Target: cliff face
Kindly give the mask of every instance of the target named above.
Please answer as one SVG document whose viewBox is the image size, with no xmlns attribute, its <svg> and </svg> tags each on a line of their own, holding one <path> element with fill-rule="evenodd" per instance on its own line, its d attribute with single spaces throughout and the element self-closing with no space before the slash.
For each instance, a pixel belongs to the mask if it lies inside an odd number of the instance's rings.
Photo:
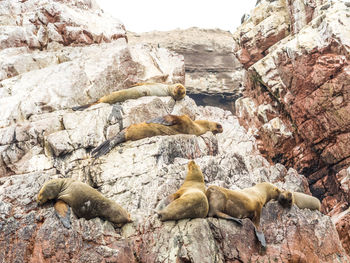
<svg viewBox="0 0 350 263">
<path fill-rule="evenodd" d="M 349 105 L 350 73 L 349 69 L 350 17 L 349 3 L 340 1 L 284 1 L 262 1 L 252 13 L 252 18 L 246 21 L 234 35 L 237 44 L 236 49 L 238 57 L 248 70 L 248 77 L 245 82 L 246 89 L 244 97 L 236 102 L 237 114 L 242 125 L 253 130 L 259 141 L 259 149 L 269 160 L 280 162 L 296 169 L 307 176 L 312 194 L 322 199 L 323 211 L 332 216 L 345 247 L 349 251 L 349 212 L 344 211 L 349 207 L 349 165 L 350 161 L 349 136 Z M 282 24 L 276 20 L 283 18 Z"/>
<path fill-rule="evenodd" d="M 112 91 L 126 88 L 135 83 L 148 81 L 185 82 L 184 57 L 161 47 L 127 44 L 123 25 L 118 21 L 105 15 L 93 1 L 49 1 L 29 0 L 24 2 L 0 1 L 2 38 L 0 56 L 2 77 L 0 89 L 0 229 L 0 262 L 269 262 L 348 262 L 349 258 L 341 245 L 335 226 L 330 218 L 320 213 L 294 207 L 289 210 L 283 209 L 273 200 L 264 208 L 261 223 L 267 242 L 267 252 L 260 251 L 251 221 L 245 218 L 242 227 L 225 220 L 213 218 L 160 222 L 153 210 L 160 200 L 177 190 L 186 176 L 188 160 L 194 159 L 201 168 L 207 185 L 218 185 L 233 189 L 248 187 L 258 182 L 269 181 L 282 188 L 309 193 L 307 179 L 292 168 L 288 169 L 281 164 L 272 165 L 259 153 L 256 138 L 240 125 L 238 119 L 230 112 L 214 107 L 200 107 L 189 97 L 177 102 L 169 97 L 146 97 L 113 105 L 99 104 L 81 112 L 73 112 L 70 107 L 91 102 Z M 112 224 L 99 218 L 88 220 L 71 215 L 72 229 L 66 229 L 55 215 L 52 201 L 38 208 L 35 199 L 40 188 L 48 179 L 70 177 L 87 183 L 118 203 L 130 212 L 134 222 L 115 229 Z M 89 156 L 89 151 L 130 124 L 144 121 L 166 114 L 187 114 L 194 119 L 206 119 L 222 123 L 224 132 L 215 136 L 210 133 L 197 137 L 192 135 L 160 136 L 122 144 L 106 155 L 94 161 Z M 343 171 L 342 176 L 346 179 L 347 173 Z"/>
<path fill-rule="evenodd" d="M 128 32 L 127 35 L 130 43 L 147 43 L 156 47 L 164 47 L 184 56 L 185 66 L 185 81 L 189 96 L 194 99 L 199 105 L 210 105 L 220 107 L 228 110 L 235 111 L 234 101 L 241 96 L 244 89 L 243 82 L 246 71 L 238 60 L 233 50 L 235 43 L 230 32 L 220 30 L 192 28 L 185 30 L 177 30 L 161 32 L 157 31 L 139 34 Z"/>
</svg>

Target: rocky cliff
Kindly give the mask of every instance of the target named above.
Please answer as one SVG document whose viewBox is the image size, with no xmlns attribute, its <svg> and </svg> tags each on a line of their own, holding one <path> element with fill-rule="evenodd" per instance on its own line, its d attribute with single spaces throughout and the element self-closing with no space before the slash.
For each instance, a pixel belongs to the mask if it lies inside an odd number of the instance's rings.
<svg viewBox="0 0 350 263">
<path fill-rule="evenodd" d="M 215 106 L 235 112 L 235 106 L 234 101 L 241 96 L 244 89 L 243 82 L 246 72 L 242 65 L 237 58 L 233 49 L 235 43 L 230 32 L 225 31 L 218 29 L 208 29 L 190 28 L 186 30 L 177 30 L 161 32 L 157 31 L 139 34 L 128 32 L 127 35 L 130 43 L 147 43 L 152 46 L 159 47 L 164 47 L 184 56 L 185 66 L 185 81 L 189 96 L 195 100 L 197 104 Z"/>
<path fill-rule="evenodd" d="M 178 188 L 186 175 L 188 161 L 193 158 L 201 168 L 207 185 L 215 184 L 233 189 L 248 187 L 258 182 L 269 181 L 282 188 L 309 193 L 308 181 L 294 169 L 278 163 L 272 165 L 257 151 L 261 145 L 252 132 L 245 129 L 230 111 L 208 106 L 199 106 L 189 97 L 177 102 L 169 97 L 146 97 L 113 105 L 99 104 L 81 112 L 73 112 L 70 107 L 94 101 L 102 95 L 144 81 L 185 82 L 185 65 L 183 56 L 162 47 L 140 44 L 128 44 L 124 27 L 119 21 L 104 14 L 93 1 L 0 1 L 1 19 L 0 61 L 1 65 L 0 110 L 0 262 L 271 262 L 349 262 L 331 218 L 317 211 L 301 210 L 295 207 L 289 210 L 283 209 L 273 200 L 264 208 L 261 223 L 267 242 L 267 251 L 261 251 L 250 220 L 244 219 L 243 227 L 225 220 L 213 218 L 160 222 L 153 210 L 159 201 Z M 52 178 L 70 177 L 87 183 L 120 204 L 132 214 L 133 222 L 119 228 L 99 218 L 88 220 L 71 215 L 72 229 L 66 229 L 55 215 L 52 201 L 40 207 L 35 203 L 36 195 L 44 182 Z M 187 114 L 194 119 L 206 119 L 222 123 L 224 132 L 215 136 L 209 133 L 198 137 L 190 135 L 160 136 L 122 144 L 103 157 L 93 161 L 89 156 L 90 150 L 128 125 L 170 113 L 175 114 Z M 346 178 L 347 174 L 344 170 L 340 175 Z M 340 236 L 345 240 L 349 236 Z"/>
<path fill-rule="evenodd" d="M 312 193 L 322 200 L 323 212 L 332 216 L 346 250 L 350 253 L 349 232 L 350 228 L 349 221 L 350 216 L 348 208 L 350 200 L 349 189 L 349 177 L 350 151 L 348 146 L 350 130 L 349 107 L 350 73 L 349 67 L 350 19 L 350 3 L 343 1 L 282 1 L 263 1 L 251 12 L 251 18 L 244 22 L 234 34 L 237 56 L 248 71 L 246 80 L 244 97 L 236 101 L 237 114 L 241 124 L 253 132 L 258 140 L 259 148 L 265 157 L 274 162 L 279 162 L 296 169 L 307 177 Z"/>
</svg>

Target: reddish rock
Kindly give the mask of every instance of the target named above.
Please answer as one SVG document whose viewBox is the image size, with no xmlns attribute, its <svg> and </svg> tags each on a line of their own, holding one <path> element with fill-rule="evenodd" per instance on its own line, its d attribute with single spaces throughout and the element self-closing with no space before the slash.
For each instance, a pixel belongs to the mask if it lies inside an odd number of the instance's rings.
<svg viewBox="0 0 350 263">
<path fill-rule="evenodd" d="M 332 219 L 334 223 L 336 226 L 337 231 L 339 235 L 339 237 L 344 248 L 347 253 L 350 254 L 350 209 L 348 209 L 343 212 L 338 214 L 337 216 L 333 216 Z"/>
<path fill-rule="evenodd" d="M 243 23 L 233 35 L 234 38 L 238 45 L 234 47 L 238 58 L 245 68 L 248 68 L 268 53 L 268 48 L 287 36 L 289 33 L 289 24 L 290 24 L 288 11 L 286 1 L 282 0 L 272 2 L 268 1 L 261 1 L 251 13 L 251 17 Z"/>
<path fill-rule="evenodd" d="M 250 77 L 246 82 L 245 98 L 238 102 L 238 115 L 242 124 L 256 133 L 256 137 L 260 140 L 259 150 L 272 162 L 280 162 L 286 165 L 291 166 L 307 176 L 312 193 L 323 200 L 323 211 L 334 216 L 343 211 L 341 207 L 349 205 L 350 201 L 349 186 L 349 180 L 345 172 L 338 174 L 341 170 L 348 168 L 350 164 L 350 114 L 350 61 L 349 50 L 350 33 L 348 25 L 350 21 L 350 10 L 346 4 L 342 2 L 311 1 L 287 1 L 287 8 L 290 16 L 291 30 L 294 35 L 289 36 L 270 47 L 258 61 L 253 60 L 245 63 L 250 63 L 249 73 Z M 267 102 L 280 120 L 279 129 L 265 129 L 272 126 L 272 119 L 264 119 L 259 116 L 258 109 Z M 242 27 L 236 35 L 245 34 L 246 30 Z M 243 50 L 247 47 L 242 43 L 238 42 L 239 47 Z M 250 42 L 258 41 L 262 36 L 257 36 Z M 249 108 L 247 105 L 246 101 L 250 101 Z M 249 113 L 245 113 L 247 109 L 251 109 Z"/>
<path fill-rule="evenodd" d="M 182 220 L 175 223 L 169 222 L 158 225 L 157 221 L 150 225 L 146 224 L 130 237 L 133 241 L 138 259 L 142 262 L 163 262 L 162 250 L 171 251 L 166 260 L 172 262 L 338 262 L 346 262 L 350 259 L 342 254 L 343 249 L 338 242 L 338 236 L 330 219 L 307 209 L 301 210 L 295 207 L 289 210 L 282 209 L 277 202 L 271 202 L 264 208 L 261 223 L 267 243 L 267 249 L 264 253 L 257 242 L 252 224 L 250 220 L 245 219 L 242 228 L 234 223 L 225 220 L 210 218 L 206 219 Z M 214 255 L 211 251 L 214 247 L 219 253 Z M 200 245 L 202 239 L 211 241 Z"/>
<path fill-rule="evenodd" d="M 102 15 L 103 11 L 92 1 L 81 2 L 77 3 L 68 1 L 67 2 L 57 1 L 38 1 L 28 2 L 24 1 L 20 2 L 7 0 L 0 3 L 0 8 L 4 11 L 2 23 L 0 30 L 2 37 L 0 41 L 0 50 L 11 47 L 27 47 L 31 49 L 42 49 L 47 48 L 50 43 L 55 42 L 64 45 L 90 45 L 95 43 L 110 42 L 119 38 L 126 38 L 126 33 L 124 25 L 116 19 L 108 16 L 107 14 Z M 93 20 L 93 24 L 88 21 Z"/>
</svg>

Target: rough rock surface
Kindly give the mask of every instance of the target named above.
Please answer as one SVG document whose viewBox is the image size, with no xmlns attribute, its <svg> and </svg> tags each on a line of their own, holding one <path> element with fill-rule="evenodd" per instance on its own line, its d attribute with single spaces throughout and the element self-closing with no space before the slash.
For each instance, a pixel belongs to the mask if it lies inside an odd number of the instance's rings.
<svg viewBox="0 0 350 263">
<path fill-rule="evenodd" d="M 55 38 L 40 50 L 25 41 L 19 47 L 12 34 L 1 52 L 0 63 L 10 63 L 14 66 L 3 67 L 0 91 L 0 262 L 271 262 L 348 262 L 349 258 L 343 248 L 331 219 L 319 212 L 299 209 L 295 207 L 289 210 L 282 209 L 274 200 L 264 208 L 261 223 L 267 242 L 267 252 L 260 251 L 250 220 L 245 219 L 243 226 L 220 219 L 211 218 L 160 222 L 153 210 L 160 200 L 176 190 L 186 177 L 188 160 L 194 159 L 201 168 L 207 185 L 214 184 L 234 189 L 248 187 L 258 182 L 269 181 L 282 188 L 309 193 L 308 184 L 305 177 L 292 168 L 287 169 L 281 164 L 272 165 L 259 154 L 257 140 L 239 124 L 238 119 L 229 112 L 218 108 L 197 106 L 189 97 L 177 102 L 169 97 L 145 97 L 115 105 L 99 104 L 80 112 L 73 112 L 69 107 L 90 102 L 111 91 L 126 88 L 133 83 L 144 81 L 184 82 L 184 64 L 183 57 L 165 49 L 142 45 L 127 45 L 125 38 L 110 39 L 111 43 L 79 42 L 79 47 Z M 35 201 L 37 193 L 45 181 L 58 177 L 69 177 L 88 183 L 106 196 L 116 201 L 130 212 L 134 222 L 118 228 L 100 218 L 90 220 L 80 219 L 71 213 L 72 229 L 66 229 L 55 215 L 52 201 L 38 208 Z M 215 136 L 209 133 L 197 137 L 193 135 L 160 136 L 121 144 L 106 155 L 94 161 L 88 156 L 91 149 L 129 125 L 169 113 L 176 114 L 187 114 L 194 119 L 206 119 L 219 122 L 223 125 L 224 132 Z M 102 20 L 106 19 L 92 1 L 55 1 L 45 2 L 30 0 L 22 2 L 12 1 L 1 1 L 1 10 L 13 10 L 1 16 L 4 25 L 9 25 L 32 12 L 41 16 L 41 4 L 51 6 L 50 14 L 60 14 L 57 19 L 65 25 L 74 26 L 75 33 L 80 28 L 97 32 L 89 17 L 90 13 L 97 12 Z M 347 170 L 337 176 L 344 188 L 348 187 Z M 345 213 L 335 224 L 339 226 L 348 219 Z M 118 25 L 116 31 L 123 27 L 118 20 L 112 20 L 111 25 Z M 17 26 L 27 33 L 26 23 Z M 36 30 L 26 36 L 35 37 Z"/>
<path fill-rule="evenodd" d="M 289 33 L 289 18 L 286 0 L 278 0 L 276 1 L 261 1 L 251 13 L 250 18 L 244 22 L 241 26 L 233 35 L 236 42 L 235 51 L 240 62 L 247 68 L 263 57 L 266 53 L 268 48 L 280 40 L 286 37 Z"/>
<path fill-rule="evenodd" d="M 254 138 L 248 134 L 231 113 L 214 107 L 199 107 L 188 97 L 176 103 L 170 98 L 145 97 L 137 100 L 130 100 L 120 105 L 97 105 L 84 112 L 63 111 L 64 130 L 52 131 L 43 139 L 41 147 L 46 147 L 47 153 L 41 153 L 42 159 L 25 166 L 20 166 L 23 170 L 17 174 L 0 178 L 0 215 L 2 219 L 0 239 L 2 250 L 0 257 L 1 261 L 43 262 L 66 261 L 85 262 L 100 262 L 101 257 L 110 262 L 240 262 L 275 260 L 281 262 L 313 259 L 322 262 L 347 262 L 347 257 L 340 243 L 337 232 L 330 218 L 319 213 L 294 207 L 289 211 L 281 208 L 277 202 L 272 202 L 263 209 L 262 224 L 268 244 L 267 251 L 261 255 L 250 220 L 245 219 L 242 228 L 229 221 L 214 218 L 160 222 L 153 210 L 160 200 L 176 190 L 181 184 L 186 174 L 188 159 L 194 159 L 202 169 L 207 185 L 215 184 L 234 189 L 246 187 L 261 181 L 270 181 L 282 188 L 308 192 L 307 181 L 293 169 L 288 170 L 281 164 L 272 166 L 258 154 Z M 55 177 L 70 177 L 86 182 L 95 187 L 105 195 L 123 205 L 132 215 L 134 222 L 115 230 L 111 224 L 100 219 L 87 220 L 71 215 L 72 229 L 65 229 L 53 212 L 52 201 L 40 208 L 35 203 L 36 194 L 44 182 Z M 105 156 L 93 161 L 87 155 L 88 150 L 130 123 L 146 120 L 167 113 L 186 113 L 197 119 L 206 119 L 218 121 L 223 124 L 224 133 L 216 136 L 209 133 L 199 137 L 192 135 L 160 136 L 122 144 Z M 81 115 L 86 115 L 90 122 L 84 121 Z"/>
<path fill-rule="evenodd" d="M 237 52 L 240 60 L 248 68 L 248 76 L 245 82 L 245 96 L 236 102 L 236 110 L 241 124 L 254 133 L 258 141 L 260 151 L 271 161 L 280 162 L 305 174 L 308 179 L 312 193 L 323 200 L 323 211 L 334 216 L 348 208 L 350 203 L 347 170 L 350 164 L 350 150 L 348 146 L 350 139 L 349 99 L 350 81 L 349 55 L 350 31 L 350 10 L 348 2 L 338 1 L 271 1 L 261 1 L 247 21 L 234 34 L 238 44 Z M 270 24 L 269 19 L 275 15 L 263 16 L 261 10 L 270 10 L 271 14 L 283 12 L 288 15 L 283 22 L 285 27 L 289 25 L 291 31 L 288 36 L 283 36 L 278 33 L 283 26 L 277 21 Z M 250 33 L 255 31 L 264 32 L 266 26 L 273 28 L 271 35 L 262 35 Z M 348 240 L 348 232 L 338 227 L 339 234 Z M 269 43 L 260 46 L 255 43 Z M 258 25 L 254 20 L 260 20 Z M 255 45 L 261 49 L 255 50 Z M 272 37 L 278 35 L 282 38 Z"/>
<path fill-rule="evenodd" d="M 27 47 L 33 49 L 43 49 L 53 42 L 57 42 L 66 45 L 87 45 L 95 43 L 108 42 L 120 38 L 126 38 L 124 26 L 120 21 L 103 13 L 94 0 L 62 1 L 51 1 L 39 0 L 17 1 L 6 0 L 0 2 L 0 13 L 1 17 L 0 24 L 0 31 L 1 35 L 0 44 L 0 50 L 12 47 Z"/>
<path fill-rule="evenodd" d="M 201 105 L 211 105 L 225 108 L 234 112 L 234 101 L 238 98 L 242 96 L 243 86 L 243 80 L 246 73 L 242 65 L 237 59 L 233 51 L 234 41 L 230 32 L 217 29 L 210 29 L 190 28 L 185 30 L 179 29 L 165 32 L 155 31 L 139 34 L 128 32 L 127 35 L 130 43 L 146 43 L 158 47 L 164 47 L 184 56 L 186 77 L 185 78 L 186 87 L 190 95 L 195 101 Z"/>
</svg>

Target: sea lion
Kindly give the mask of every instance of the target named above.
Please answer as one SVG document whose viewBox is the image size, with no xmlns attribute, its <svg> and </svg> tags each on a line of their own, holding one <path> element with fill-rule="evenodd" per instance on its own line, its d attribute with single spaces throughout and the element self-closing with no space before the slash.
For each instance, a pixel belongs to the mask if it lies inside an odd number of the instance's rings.
<svg viewBox="0 0 350 263">
<path fill-rule="evenodd" d="M 97 217 L 101 217 L 120 226 L 128 222 L 131 222 L 130 215 L 119 205 L 116 202 L 105 197 L 95 189 L 84 183 L 68 178 L 66 179 L 52 179 L 45 183 L 37 195 L 37 202 L 40 206 L 49 200 L 56 199 L 58 200 L 55 205 L 55 210 L 57 215 L 60 219 L 65 227 L 70 228 L 70 211 L 69 206 L 72 207 L 73 211 L 79 218 L 82 217 L 88 219 Z"/>
<path fill-rule="evenodd" d="M 209 208 L 208 201 L 205 194 L 205 187 L 204 178 L 200 168 L 193 160 L 188 163 L 188 172 L 183 184 L 175 193 L 169 196 L 159 204 L 156 211 L 159 216 L 161 221 L 172 220 L 178 220 L 188 218 L 202 218 L 206 217 Z"/>
<path fill-rule="evenodd" d="M 214 216 L 225 219 L 237 221 L 237 219 L 250 218 L 254 224 L 256 236 L 263 247 L 266 248 L 266 243 L 264 235 L 260 230 L 260 218 L 263 206 L 272 199 L 277 199 L 281 191 L 277 187 L 272 184 L 267 182 L 259 183 L 254 186 L 240 190 L 232 190 L 217 186 L 209 186 L 206 192 L 209 204 L 209 211 L 208 216 L 210 217 Z"/>
<path fill-rule="evenodd" d="M 111 93 L 102 97 L 98 100 L 92 103 L 80 106 L 73 107 L 72 110 L 76 111 L 79 110 L 83 110 L 93 105 L 100 103 L 107 103 L 112 104 L 125 101 L 129 99 L 136 99 L 140 97 L 147 96 L 171 96 L 175 100 L 180 100 L 184 98 L 186 94 L 186 88 L 182 84 L 178 83 L 174 84 L 152 83 L 140 83 L 136 84 L 130 88 L 117 91 Z"/>
<path fill-rule="evenodd" d="M 278 197 L 278 201 L 282 206 L 286 208 L 290 208 L 294 204 L 300 208 L 301 209 L 307 208 L 311 210 L 316 210 L 320 211 L 321 205 L 320 200 L 315 197 L 300 192 L 282 191 Z"/>
<path fill-rule="evenodd" d="M 117 145 L 123 142 L 131 140 L 133 141 L 155 136 L 162 135 L 189 134 L 193 134 L 199 136 L 207 132 L 207 131 L 211 131 L 213 134 L 222 133 L 223 129 L 221 124 L 205 120 L 197 120 L 193 121 L 186 115 L 176 116 L 178 115 L 165 115 L 165 116 L 156 118 L 152 120 L 145 122 L 137 124 L 133 124 L 128 127 L 120 132 L 115 136 L 111 139 L 107 140 L 97 147 L 91 153 L 93 158 L 97 158 L 109 152 L 113 148 Z"/>
</svg>

